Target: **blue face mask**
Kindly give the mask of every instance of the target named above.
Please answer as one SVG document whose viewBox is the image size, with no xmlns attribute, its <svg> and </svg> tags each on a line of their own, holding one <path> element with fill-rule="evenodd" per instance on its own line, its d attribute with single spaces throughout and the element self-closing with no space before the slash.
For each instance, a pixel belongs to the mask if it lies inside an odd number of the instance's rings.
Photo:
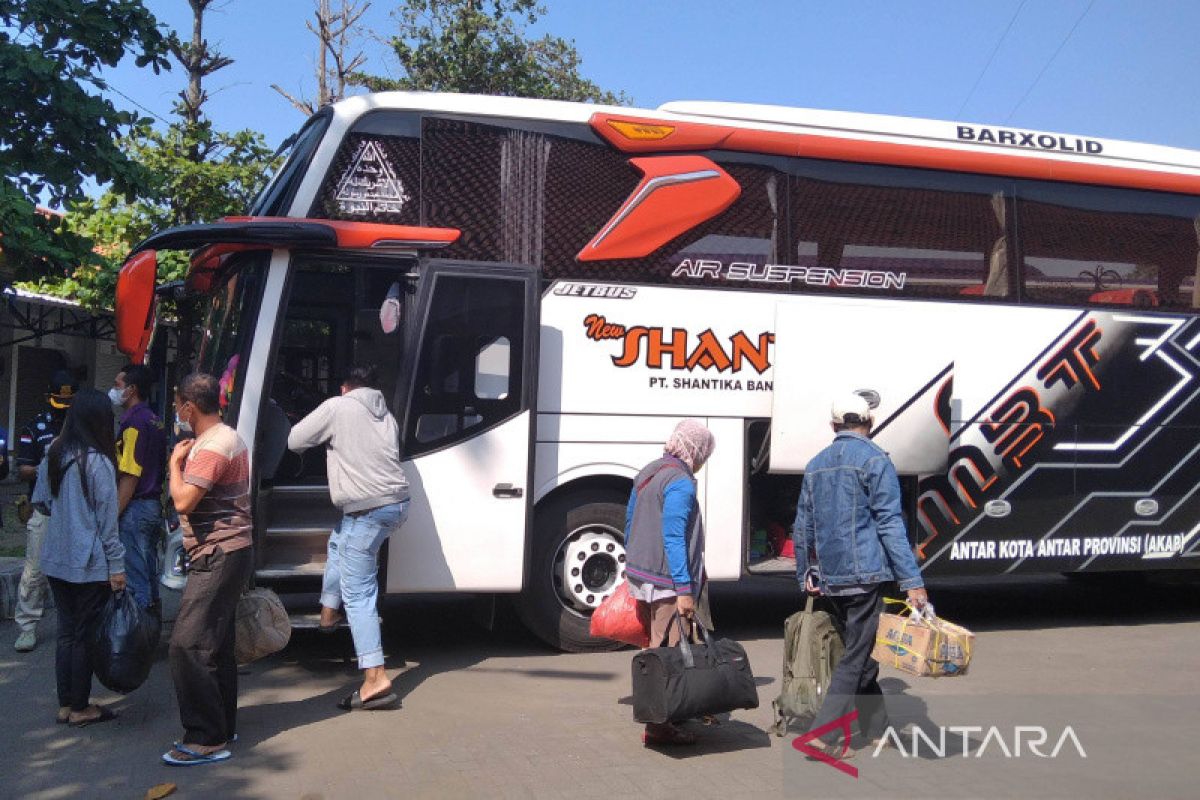
<svg viewBox="0 0 1200 800">
<path fill-rule="evenodd" d="M 193 434 L 193 430 L 189 422 L 180 418 L 178 409 L 175 413 L 174 430 L 174 434 L 177 439 L 186 434 Z"/>
</svg>

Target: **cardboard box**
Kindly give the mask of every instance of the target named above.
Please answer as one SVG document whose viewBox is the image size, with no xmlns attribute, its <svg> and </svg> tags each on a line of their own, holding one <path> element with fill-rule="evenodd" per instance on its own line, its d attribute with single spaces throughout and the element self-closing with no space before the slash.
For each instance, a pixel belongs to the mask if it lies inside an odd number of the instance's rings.
<svg viewBox="0 0 1200 800">
<path fill-rule="evenodd" d="M 974 634 L 966 628 L 936 617 L 930 619 L 902 614 L 883 613 L 880 617 L 876 643 L 871 656 L 882 664 L 894 667 L 915 676 L 938 677 L 964 675 L 968 669 L 974 648 Z"/>
</svg>

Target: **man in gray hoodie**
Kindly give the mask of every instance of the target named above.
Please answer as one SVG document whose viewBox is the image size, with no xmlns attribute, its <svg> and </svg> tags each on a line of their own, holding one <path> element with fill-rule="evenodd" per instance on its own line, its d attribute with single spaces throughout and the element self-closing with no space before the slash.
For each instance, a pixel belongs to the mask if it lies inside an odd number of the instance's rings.
<svg viewBox="0 0 1200 800">
<path fill-rule="evenodd" d="M 288 438 L 288 448 L 298 453 L 321 444 L 327 445 L 327 470 L 331 500 L 343 512 L 343 519 L 330 536 L 321 597 L 321 630 L 330 631 L 336 627 L 343 604 L 364 679 L 361 687 L 338 703 L 344 710 L 394 708 L 400 703 L 385 672 L 379 620 L 376 610 L 378 555 L 383 542 L 404 523 L 409 507 L 408 484 L 400 464 L 398 427 L 379 388 L 375 365 L 354 365 L 341 385 L 341 396 L 328 399 L 293 427 Z"/>
</svg>

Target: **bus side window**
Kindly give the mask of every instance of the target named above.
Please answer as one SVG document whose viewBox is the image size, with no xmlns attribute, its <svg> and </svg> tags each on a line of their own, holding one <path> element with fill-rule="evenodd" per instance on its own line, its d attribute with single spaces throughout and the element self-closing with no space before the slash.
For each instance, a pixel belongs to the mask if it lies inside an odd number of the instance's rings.
<svg viewBox="0 0 1200 800">
<path fill-rule="evenodd" d="M 479 350 L 475 360 L 475 394 L 477 398 L 502 400 L 508 397 L 509 386 L 510 343 L 507 337 L 502 336 L 490 340 Z"/>
<path fill-rule="evenodd" d="M 1011 184 L 1004 179 L 987 176 L 929 172 L 870 165 L 855 165 L 796 160 L 790 198 L 792 242 L 788 262 L 809 269 L 793 287 L 805 291 L 830 291 L 871 296 L 901 296 L 966 301 L 1015 302 L 1015 284 L 1009 265 L 1012 235 Z"/>
<path fill-rule="evenodd" d="M 1200 198 L 1093 186 L 1023 182 L 1018 191 L 1017 215 L 1022 254 L 1023 298 L 1033 303 L 1162 309 L 1184 309 L 1196 307 L 1200 226 L 1195 222 L 1200 212 Z"/>
</svg>

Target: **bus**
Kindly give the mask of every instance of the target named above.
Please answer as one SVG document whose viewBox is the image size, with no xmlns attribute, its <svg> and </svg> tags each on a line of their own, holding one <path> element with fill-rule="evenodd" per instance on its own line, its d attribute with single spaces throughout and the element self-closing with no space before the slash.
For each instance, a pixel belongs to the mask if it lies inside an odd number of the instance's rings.
<svg viewBox="0 0 1200 800">
<path fill-rule="evenodd" d="M 875 408 L 874 439 L 889 452 L 901 475 L 910 539 L 926 577 L 1189 569 L 1200 550 L 1200 152 L 996 126 L 718 102 L 671 102 L 653 110 L 525 99 L 430 93 L 380 93 L 349 98 L 315 113 L 289 143 L 286 161 L 244 217 L 162 231 L 137 246 L 120 273 L 117 308 L 119 346 L 136 360 L 152 353 L 157 301 L 165 295 L 197 311 L 195 342 L 180 345 L 180 360 L 221 377 L 223 413 L 252 449 L 257 581 L 295 584 L 316 581 L 334 521 L 321 453 L 286 453 L 288 427 L 328 397 L 350 362 L 373 361 L 382 368 L 413 498 L 411 514 L 382 561 L 385 592 L 512 595 L 521 620 L 546 643 L 570 652 L 612 647 L 589 636 L 589 614 L 624 580 L 623 516 L 633 477 L 682 418 L 700 418 L 715 434 L 716 452 L 698 477 L 711 581 L 795 572 L 787 540 L 805 464 L 829 441 L 829 398 L 856 390 Z M 158 250 L 190 250 L 191 268 L 183 287 L 155 287 Z"/>
</svg>

